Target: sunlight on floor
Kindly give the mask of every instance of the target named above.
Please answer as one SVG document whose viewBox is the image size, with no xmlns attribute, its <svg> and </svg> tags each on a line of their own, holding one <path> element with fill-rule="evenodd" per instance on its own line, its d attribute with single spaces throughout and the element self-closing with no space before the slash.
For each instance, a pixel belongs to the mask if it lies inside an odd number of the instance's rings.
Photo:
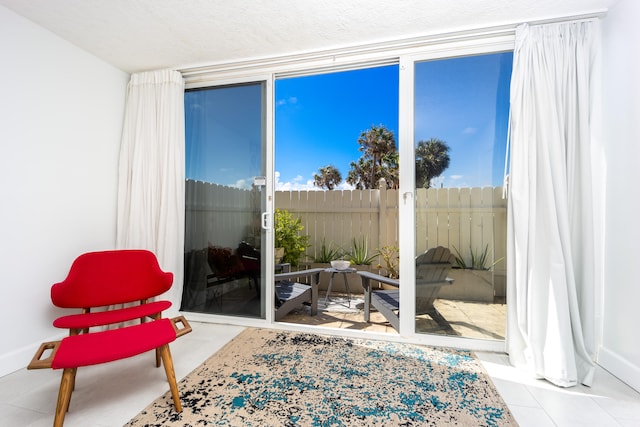
<svg viewBox="0 0 640 427">
<path fill-rule="evenodd" d="M 454 335 L 471 338 L 503 340 L 505 335 L 506 315 L 506 304 L 495 304 L 438 299 L 435 303 L 436 308 L 451 325 L 451 329 L 446 329 L 441 327 L 427 315 L 421 315 L 416 317 L 416 328 L 418 332 L 439 334 Z M 283 319 L 283 322 L 374 332 L 397 333 L 380 313 L 372 310 L 370 323 L 364 323 L 363 304 L 351 304 L 349 310 L 340 308 L 346 306 L 340 302 L 346 300 L 345 295 L 336 295 L 331 298 L 334 304 L 324 305 L 321 297 L 318 316 L 309 316 L 309 307 L 303 307 L 293 311 Z M 361 296 L 354 295 L 353 300 L 362 301 Z"/>
</svg>

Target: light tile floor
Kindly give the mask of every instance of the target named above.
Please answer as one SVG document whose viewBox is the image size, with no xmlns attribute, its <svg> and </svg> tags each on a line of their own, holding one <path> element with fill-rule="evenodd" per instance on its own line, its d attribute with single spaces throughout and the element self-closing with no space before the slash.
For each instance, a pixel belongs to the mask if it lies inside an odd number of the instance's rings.
<svg viewBox="0 0 640 427">
<path fill-rule="evenodd" d="M 530 380 L 523 372 L 509 366 L 506 355 L 493 353 L 477 353 L 500 392 L 522 427 L 640 426 L 640 395 L 603 370 L 598 370 L 593 387 L 557 388 L 543 381 Z M 69 412 L 65 420 L 65 427 L 89 427 L 122 426 L 156 398 L 169 390 L 163 370 L 153 368 L 153 354 L 148 354 L 104 365 L 80 369 Z M 0 426 L 51 426 L 60 376 L 60 372 L 48 370 L 28 371 L 24 369 L 0 378 Z M 192 322 L 193 332 L 177 340 L 171 345 L 177 378 L 182 378 L 241 331 L 243 327 Z"/>
</svg>

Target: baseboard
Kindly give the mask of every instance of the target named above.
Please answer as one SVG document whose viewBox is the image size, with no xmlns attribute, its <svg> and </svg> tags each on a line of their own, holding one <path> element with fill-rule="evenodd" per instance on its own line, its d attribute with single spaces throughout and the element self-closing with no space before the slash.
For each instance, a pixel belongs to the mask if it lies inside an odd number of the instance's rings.
<svg viewBox="0 0 640 427">
<path fill-rule="evenodd" d="M 51 337 L 42 341 L 40 341 L 13 351 L 0 355 L 0 377 L 4 376 L 25 368 L 29 364 L 42 342 L 49 341 L 57 341 L 65 336 L 64 334 Z"/>
<path fill-rule="evenodd" d="M 613 375 L 640 393 L 640 366 L 635 365 L 617 353 L 604 347 L 601 347 L 598 353 L 598 364 Z"/>
</svg>

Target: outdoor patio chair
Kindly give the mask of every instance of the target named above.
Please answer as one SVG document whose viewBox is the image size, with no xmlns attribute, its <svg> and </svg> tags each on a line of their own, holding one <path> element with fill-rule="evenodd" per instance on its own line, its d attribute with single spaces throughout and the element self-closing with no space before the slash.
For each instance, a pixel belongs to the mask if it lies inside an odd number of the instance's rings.
<svg viewBox="0 0 640 427">
<path fill-rule="evenodd" d="M 452 266 L 453 256 L 448 248 L 437 247 L 430 249 L 416 258 L 416 314 L 427 314 L 442 328 L 451 329 L 450 325 L 434 306 L 434 302 L 442 286 L 452 285 L 454 280 L 446 277 Z M 400 304 L 399 291 L 400 281 L 365 271 L 357 272 L 361 277 L 365 295 L 364 314 L 364 321 L 369 323 L 371 306 L 375 307 L 387 320 L 393 328 L 399 331 L 399 316 Z M 373 290 L 372 280 L 398 288 L 389 290 Z"/>
<path fill-rule="evenodd" d="M 306 270 L 276 274 L 275 277 L 275 320 L 278 321 L 285 317 L 289 312 L 305 303 L 309 304 L 311 308 L 311 316 L 317 315 L 318 297 L 318 288 L 320 277 L 320 273 L 325 270 L 320 268 Z M 295 281 L 304 278 L 311 283 L 299 283 Z"/>
<path fill-rule="evenodd" d="M 223 247 L 209 244 L 208 251 L 208 263 L 212 273 L 206 275 L 206 285 L 207 293 L 205 306 L 208 310 L 213 303 L 220 309 L 223 305 L 223 299 L 225 292 L 225 284 L 241 281 L 246 281 L 251 288 L 252 284 L 255 291 L 259 296 L 260 290 L 260 266 L 259 251 L 242 242 L 236 251 L 228 247 Z"/>
<path fill-rule="evenodd" d="M 55 327 L 69 330 L 69 336 L 58 341 L 42 343 L 27 369 L 63 369 L 53 427 L 62 426 L 75 385 L 76 373 L 79 367 L 101 364 L 134 356 L 155 349 L 155 363 L 158 368 L 162 359 L 176 412 L 182 411 L 169 345 L 178 337 L 190 332 L 191 328 L 184 317 L 162 318 L 161 313 L 172 305 L 170 301 L 153 301 L 154 297 L 158 296 L 170 289 L 173 281 L 173 273 L 161 271 L 154 253 L 144 250 L 117 250 L 85 253 L 74 260 L 65 280 L 51 286 L 51 300 L 56 307 L 80 309 L 81 313 L 66 315 L 58 318 L 52 323 Z"/>
</svg>

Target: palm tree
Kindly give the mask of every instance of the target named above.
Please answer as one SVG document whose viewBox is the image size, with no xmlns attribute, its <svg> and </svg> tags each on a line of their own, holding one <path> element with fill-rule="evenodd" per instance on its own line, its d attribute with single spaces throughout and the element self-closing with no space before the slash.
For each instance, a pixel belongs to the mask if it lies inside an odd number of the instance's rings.
<svg viewBox="0 0 640 427">
<path fill-rule="evenodd" d="M 388 180 L 388 185 L 393 187 L 397 186 L 397 158 L 398 160 L 395 138 L 392 132 L 382 125 L 379 125 L 362 132 L 358 140 L 360 146 L 359 149 L 363 154 L 357 163 L 351 161 L 351 168 L 346 181 L 360 189 L 368 188 L 372 189 L 377 187 L 377 182 L 383 177 Z"/>
<path fill-rule="evenodd" d="M 419 141 L 415 151 L 415 165 L 416 187 L 430 188 L 431 180 L 440 175 L 449 167 L 450 159 L 448 154 L 449 148 L 445 142 L 435 138 L 431 138 L 426 141 L 423 140 Z"/>
<path fill-rule="evenodd" d="M 368 188 L 368 177 L 370 176 L 372 167 L 371 165 L 372 163 L 371 159 L 366 159 L 362 157 L 356 162 L 350 162 L 350 169 L 346 181 L 350 184 L 354 186 L 358 190 L 362 190 Z"/>
<path fill-rule="evenodd" d="M 387 188 L 391 189 L 395 189 L 399 188 L 399 154 L 397 150 L 393 150 L 393 151 L 383 156 L 380 171 L 380 178 L 385 178 L 387 184 Z"/>
<path fill-rule="evenodd" d="M 314 186 L 322 188 L 326 188 L 328 190 L 332 190 L 342 182 L 342 177 L 340 172 L 332 165 L 327 165 L 327 166 L 319 168 L 319 174 L 314 174 Z"/>
</svg>

